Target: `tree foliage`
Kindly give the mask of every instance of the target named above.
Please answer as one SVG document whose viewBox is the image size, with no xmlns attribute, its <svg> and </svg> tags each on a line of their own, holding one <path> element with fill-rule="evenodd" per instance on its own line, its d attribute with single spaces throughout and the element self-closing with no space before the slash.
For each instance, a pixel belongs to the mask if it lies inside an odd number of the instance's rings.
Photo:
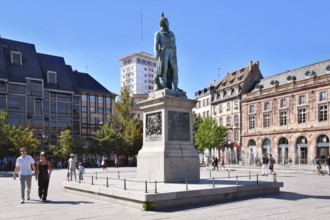
<svg viewBox="0 0 330 220">
<path fill-rule="evenodd" d="M 80 155 L 85 153 L 84 147 L 84 143 L 81 139 L 75 138 L 72 137 L 71 130 L 62 130 L 59 137 L 59 147 L 52 145 L 54 146 L 50 146 L 50 148 L 52 151 L 55 157 L 62 158 L 67 158 L 71 155 L 69 154 L 80 154 Z"/>
<path fill-rule="evenodd" d="M 118 154 L 130 155 L 132 156 L 136 155 L 142 146 L 142 135 L 143 129 L 141 120 L 134 115 L 132 111 L 133 102 L 133 98 L 130 97 L 128 90 L 125 88 L 121 90 L 120 100 L 115 103 L 115 114 L 113 114 L 111 118 L 111 122 L 103 125 L 102 129 L 96 132 L 96 138 L 100 144 L 100 149 L 107 153 L 114 151 Z"/>
<path fill-rule="evenodd" d="M 25 147 L 29 150 L 27 151 L 31 154 L 34 154 L 40 144 L 39 140 L 33 136 L 33 132 L 27 128 L 25 128 L 21 126 L 9 125 L 7 119 L 7 114 L 6 112 L 0 111 L 0 157 L 17 155 L 21 147 Z"/>
<path fill-rule="evenodd" d="M 203 151 L 207 149 L 218 148 L 219 148 L 224 141 L 225 141 L 227 128 L 226 130 L 226 128 L 222 126 L 218 126 L 214 119 L 211 117 L 206 117 L 199 125 L 196 133 L 194 139 L 199 151 Z"/>
</svg>

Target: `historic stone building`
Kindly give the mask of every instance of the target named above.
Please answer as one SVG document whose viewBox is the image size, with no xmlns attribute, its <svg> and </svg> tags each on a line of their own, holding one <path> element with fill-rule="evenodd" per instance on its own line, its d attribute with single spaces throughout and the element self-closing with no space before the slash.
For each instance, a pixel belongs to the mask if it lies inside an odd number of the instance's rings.
<svg viewBox="0 0 330 220">
<path fill-rule="evenodd" d="M 241 133 L 241 96 L 251 90 L 251 88 L 263 78 L 262 74 L 259 68 L 259 62 L 254 63 L 251 61 L 250 65 L 240 69 L 231 73 L 228 73 L 218 86 L 215 92 L 211 103 L 212 107 L 212 115 L 218 123 L 220 125 L 227 127 L 227 139 L 225 144 L 230 154 L 227 155 L 227 161 L 231 161 L 234 160 L 236 164 L 240 157 L 238 150 L 240 149 L 241 143 L 240 137 Z"/>
<path fill-rule="evenodd" d="M 242 95 L 242 145 L 244 153 L 244 161 L 251 164 L 257 162 L 263 153 L 272 153 L 277 162 L 283 164 L 287 163 L 289 159 L 298 164 L 312 163 L 311 162 L 315 155 L 323 160 L 329 152 L 330 123 L 328 114 L 329 104 L 330 80 L 330 60 L 326 61 L 317 63 L 262 79 L 255 87 L 253 91 Z"/>
<path fill-rule="evenodd" d="M 195 92 L 195 100 L 197 101 L 196 104 L 194 112 L 197 114 L 198 114 L 203 118 L 210 116 L 212 116 L 212 112 L 211 101 L 212 101 L 214 92 L 218 86 L 220 84 L 221 80 L 214 80 L 212 83 L 205 88 L 202 89 Z"/>
</svg>

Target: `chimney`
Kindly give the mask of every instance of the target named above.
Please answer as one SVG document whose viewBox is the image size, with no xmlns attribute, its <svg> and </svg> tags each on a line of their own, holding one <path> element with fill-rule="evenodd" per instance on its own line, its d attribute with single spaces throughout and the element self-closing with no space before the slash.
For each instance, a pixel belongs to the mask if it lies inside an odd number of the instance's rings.
<svg viewBox="0 0 330 220">
<path fill-rule="evenodd" d="M 256 63 L 259 67 L 259 61 L 256 61 Z"/>
<path fill-rule="evenodd" d="M 250 72 L 252 70 L 253 62 L 251 59 L 250 64 Z"/>
</svg>

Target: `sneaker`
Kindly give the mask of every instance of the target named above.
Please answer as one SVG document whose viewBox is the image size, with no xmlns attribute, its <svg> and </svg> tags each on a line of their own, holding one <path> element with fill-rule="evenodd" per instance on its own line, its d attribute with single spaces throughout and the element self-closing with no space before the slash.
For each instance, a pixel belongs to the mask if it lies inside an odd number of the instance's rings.
<svg viewBox="0 0 330 220">
<path fill-rule="evenodd" d="M 24 199 L 21 199 L 20 203 L 23 204 L 24 203 Z"/>
</svg>

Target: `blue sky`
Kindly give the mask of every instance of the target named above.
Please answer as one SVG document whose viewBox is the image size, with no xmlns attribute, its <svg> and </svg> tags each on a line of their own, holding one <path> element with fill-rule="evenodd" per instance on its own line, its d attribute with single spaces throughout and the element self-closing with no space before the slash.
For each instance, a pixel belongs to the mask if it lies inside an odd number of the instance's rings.
<svg viewBox="0 0 330 220">
<path fill-rule="evenodd" d="M 223 78 L 227 72 L 231 72 L 249 64 L 250 60 L 260 61 L 260 69 L 265 77 L 325 60 L 330 59 L 330 15 L 329 11 L 330 1 L 326 0 L 229 0 L 180 1 L 176 0 L 97 0 L 93 1 L 71 0 L 32 0 L 28 1 L 14 0 L 0 0 L 0 37 L 36 44 L 37 52 L 61 56 L 75 69 L 84 72 L 86 71 L 111 91 L 118 94 L 120 90 L 119 59 L 130 54 L 143 51 L 153 53 L 153 35 L 159 28 L 160 14 L 164 12 L 170 23 L 170 28 L 176 36 L 178 55 L 179 77 L 179 87 L 186 91 L 189 98 L 193 98 L 196 91 L 204 87 L 217 78 Z M 141 11 L 142 15 L 142 42 L 141 39 Z"/>
</svg>

